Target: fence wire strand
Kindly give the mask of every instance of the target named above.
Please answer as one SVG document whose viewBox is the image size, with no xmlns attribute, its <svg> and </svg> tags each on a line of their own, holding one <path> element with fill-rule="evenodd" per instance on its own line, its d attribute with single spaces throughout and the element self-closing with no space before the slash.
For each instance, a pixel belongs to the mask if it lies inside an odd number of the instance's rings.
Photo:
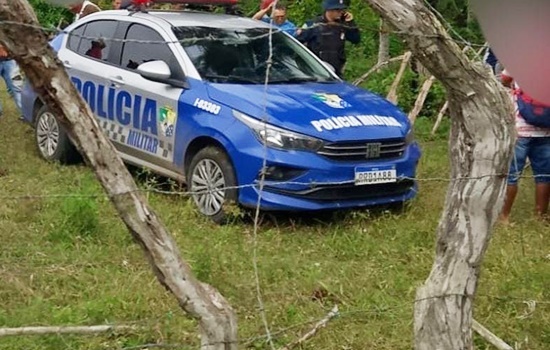
<svg viewBox="0 0 550 350">
<path fill-rule="evenodd" d="M 106 42 L 138 43 L 143 44 L 175 44 L 194 43 L 202 41 L 220 41 L 227 40 L 227 38 L 220 38 L 212 36 L 202 37 L 195 37 L 176 40 L 169 40 L 165 41 L 153 40 L 128 39 L 105 37 L 98 37 L 75 33 L 64 29 L 43 27 L 44 26 L 18 22 L 14 21 L 0 21 L 0 25 L 17 26 L 41 31 L 49 35 L 58 35 L 62 34 L 88 40 L 102 40 Z M 425 34 L 413 33 L 409 31 L 386 30 L 387 33 L 394 35 L 408 37 L 435 38 L 452 41 L 458 44 L 468 46 L 474 48 L 483 48 L 486 44 L 479 44 L 470 42 L 460 36 L 458 32 L 454 31 L 460 38 L 456 39 L 451 36 L 443 36 L 439 34 Z M 270 25 L 269 28 L 264 28 L 268 31 L 265 33 L 247 37 L 246 40 L 255 40 L 270 37 L 273 33 L 284 32 L 280 29 Z M 381 32 L 380 28 L 363 25 L 359 25 L 354 27 L 344 24 L 337 24 L 344 29 L 352 28 L 356 28 L 361 31 L 365 31 L 377 33 Z M 314 30 L 319 27 L 328 26 L 328 24 L 322 23 L 316 23 L 308 27 L 302 27 L 298 29 L 302 31 Z"/>
<path fill-rule="evenodd" d="M 212 194 L 221 190 L 230 190 L 250 188 L 256 188 L 260 193 L 266 190 L 267 185 L 274 187 L 283 185 L 296 186 L 303 186 L 312 189 L 318 189 L 343 186 L 355 186 L 358 188 L 369 185 L 357 185 L 354 179 L 342 181 L 324 182 L 305 182 L 295 181 L 273 182 L 260 178 L 260 180 L 251 184 L 245 184 L 237 186 L 228 186 L 210 190 L 190 191 L 165 190 L 153 187 L 136 189 L 135 191 L 127 191 L 118 193 L 114 196 L 125 196 L 133 193 L 154 194 L 172 196 L 181 196 L 186 197 L 196 195 Z M 420 183 L 454 183 L 466 181 L 477 181 L 489 179 L 505 179 L 509 174 L 487 174 L 489 175 L 454 177 L 417 177 L 399 176 L 395 178 L 387 178 L 395 182 L 399 182 L 408 180 Z M 44 199 L 67 198 L 80 198 L 84 199 L 88 198 L 92 199 L 97 198 L 108 198 L 107 194 L 100 193 L 96 194 L 82 194 L 74 193 L 56 193 L 34 194 L 29 193 L 9 194 L 0 195 L 0 199 L 5 200 L 29 200 Z M 531 179 L 550 178 L 550 174 L 543 174 L 539 175 L 518 175 L 517 179 Z"/>
</svg>

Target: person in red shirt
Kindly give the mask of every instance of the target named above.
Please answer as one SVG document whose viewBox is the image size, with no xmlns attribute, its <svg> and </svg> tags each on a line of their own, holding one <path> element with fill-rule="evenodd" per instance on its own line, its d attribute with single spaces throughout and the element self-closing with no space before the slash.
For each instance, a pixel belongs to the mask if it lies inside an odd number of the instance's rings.
<svg viewBox="0 0 550 350">
<path fill-rule="evenodd" d="M 99 39 L 100 40 L 93 40 L 91 43 L 91 47 L 85 54 L 88 56 L 101 60 L 102 58 L 102 51 L 106 46 L 103 40 Z"/>
<path fill-rule="evenodd" d="M 511 210 L 518 192 L 518 182 L 526 164 L 527 159 L 530 160 L 536 185 L 535 196 L 536 215 L 542 218 L 547 216 L 550 197 L 550 129 L 537 127 L 527 123 L 518 111 L 516 97 L 513 92 L 519 88 L 512 77 L 505 69 L 500 76 L 502 84 L 512 89 L 512 93 L 511 97 L 516 108 L 515 113 L 516 128 L 518 135 L 508 177 L 508 183 L 505 202 L 501 214 L 500 218 L 503 223 L 508 223 Z"/>
</svg>

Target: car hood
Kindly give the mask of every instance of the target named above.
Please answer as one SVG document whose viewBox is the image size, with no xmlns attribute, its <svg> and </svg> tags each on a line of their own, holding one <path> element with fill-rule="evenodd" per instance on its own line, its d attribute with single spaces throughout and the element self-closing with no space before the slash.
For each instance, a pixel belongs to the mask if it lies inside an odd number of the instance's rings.
<svg viewBox="0 0 550 350">
<path fill-rule="evenodd" d="M 346 83 L 315 83 L 280 85 L 276 84 L 269 84 L 266 91 L 265 85 L 225 84 L 215 84 L 207 83 L 207 89 L 210 99 L 258 119 L 266 115 L 268 123 L 283 128 L 332 142 L 339 141 L 369 140 L 404 137 L 410 128 L 410 124 L 408 118 L 399 108 L 380 96 Z"/>
</svg>

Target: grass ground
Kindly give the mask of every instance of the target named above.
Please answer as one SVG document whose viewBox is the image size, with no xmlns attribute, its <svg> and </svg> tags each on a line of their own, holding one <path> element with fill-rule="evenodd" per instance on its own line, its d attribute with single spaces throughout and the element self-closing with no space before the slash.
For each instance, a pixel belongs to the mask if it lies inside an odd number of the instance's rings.
<svg viewBox="0 0 550 350">
<path fill-rule="evenodd" d="M 46 163 L 37 157 L 32 129 L 18 121 L 11 102 L 1 95 L 7 110 L 0 124 L 0 316 L 0 326 L 56 325 L 135 324 L 143 326 L 143 331 L 94 335 L 0 337 L 0 349 L 119 349 L 150 343 L 178 344 L 180 349 L 196 349 L 198 341 L 194 322 L 186 317 L 170 295 L 157 283 L 140 250 L 133 242 L 100 189 L 89 169 L 83 166 L 62 166 Z M 308 323 L 323 317 L 336 302 L 343 314 L 305 345 L 304 349 L 412 349 L 412 317 L 415 289 L 427 276 L 432 264 L 435 234 L 446 190 L 446 182 L 422 180 L 417 198 L 402 212 L 371 212 L 364 210 L 336 213 L 315 218 L 293 216 L 264 221 L 258 236 L 259 273 L 268 320 L 277 345 L 285 344 L 310 327 Z M 475 310 L 475 318 L 509 343 L 522 342 L 522 349 L 544 350 L 550 348 L 550 238 L 547 227 L 532 219 L 533 186 L 525 180 L 513 214 L 514 227 L 496 229 L 483 268 Z M 149 194 L 148 199 L 176 238 L 183 254 L 199 278 L 217 287 L 237 310 L 242 348 L 267 349 L 261 334 L 265 334 L 258 309 L 252 264 L 253 226 L 248 220 L 238 220 L 224 227 L 215 226 L 195 213 L 188 199 L 178 196 Z M 419 169 L 419 178 L 447 177 L 449 168 L 444 130 L 435 139 L 427 136 L 431 122 L 420 118 L 416 126 L 424 153 Z M 144 188 L 158 186 L 155 177 L 140 177 L 139 185 Z M 533 313 L 526 315 L 528 299 L 538 301 Z M 483 340 L 476 338 L 477 349 L 491 349 Z"/>
</svg>

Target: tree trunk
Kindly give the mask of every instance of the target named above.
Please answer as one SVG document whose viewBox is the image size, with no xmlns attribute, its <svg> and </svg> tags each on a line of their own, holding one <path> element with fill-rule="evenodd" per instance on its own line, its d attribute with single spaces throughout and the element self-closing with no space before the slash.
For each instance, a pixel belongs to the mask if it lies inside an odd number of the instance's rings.
<svg viewBox="0 0 550 350">
<path fill-rule="evenodd" d="M 437 19 L 420 0 L 364 0 L 402 34 L 409 47 L 420 61 L 446 88 L 452 125 L 450 141 L 451 175 L 452 180 L 447 191 L 445 206 L 437 232 L 436 257 L 429 277 L 418 291 L 415 307 L 415 346 L 417 350 L 432 349 L 472 349 L 472 308 L 482 261 L 490 240 L 491 230 L 497 219 L 503 202 L 508 168 L 515 134 L 510 99 L 495 78 L 479 64 L 470 62 L 467 57 L 451 39 Z"/>
<path fill-rule="evenodd" d="M 389 60 L 390 56 L 389 50 L 390 48 L 390 38 L 389 29 L 387 25 L 383 19 L 380 19 L 379 38 L 379 43 L 378 60 L 377 64 L 380 64 Z"/>
<path fill-rule="evenodd" d="M 139 193 L 136 185 L 114 148 L 101 131 L 88 106 L 77 93 L 61 63 L 48 45 L 45 34 L 36 27 L 38 23 L 31 7 L 26 0 L 0 0 L 0 20 L 24 23 L 28 25 L 10 24 L 0 25 L 0 40 L 16 60 L 36 91 L 50 108 L 67 131 L 78 149 L 92 169 L 133 237 L 143 249 L 159 282 L 174 294 L 182 308 L 199 322 L 202 349 L 215 350 L 237 349 L 237 337 L 236 318 L 234 312 L 222 296 L 213 288 L 200 282 L 193 276 L 189 265 L 182 259 L 175 241 L 160 220 Z"/>
</svg>

